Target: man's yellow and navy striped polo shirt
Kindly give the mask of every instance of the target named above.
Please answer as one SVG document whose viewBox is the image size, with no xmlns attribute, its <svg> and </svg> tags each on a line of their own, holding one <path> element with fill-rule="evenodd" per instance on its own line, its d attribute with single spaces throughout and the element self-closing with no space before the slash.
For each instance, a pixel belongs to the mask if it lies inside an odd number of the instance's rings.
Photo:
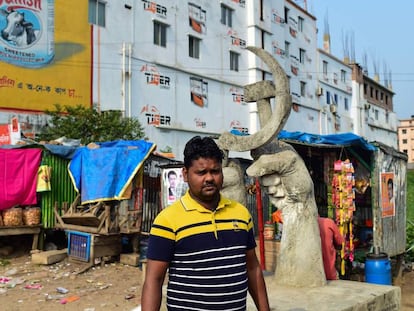
<svg viewBox="0 0 414 311">
<path fill-rule="evenodd" d="M 167 301 L 168 310 L 245 310 L 247 290 L 246 251 L 256 246 L 254 236 L 252 219 L 248 209 L 239 203 L 222 197 L 215 212 L 208 210 L 192 199 L 188 192 L 182 198 L 159 213 L 155 220 L 150 233 L 147 255 L 148 259 L 170 262 Z"/>
</svg>

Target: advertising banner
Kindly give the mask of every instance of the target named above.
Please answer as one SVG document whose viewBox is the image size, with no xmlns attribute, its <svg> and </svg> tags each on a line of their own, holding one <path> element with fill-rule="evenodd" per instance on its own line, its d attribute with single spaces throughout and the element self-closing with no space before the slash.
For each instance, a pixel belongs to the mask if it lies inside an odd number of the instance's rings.
<svg viewBox="0 0 414 311">
<path fill-rule="evenodd" d="M 384 172 L 386 173 L 381 173 L 381 193 L 382 213 L 382 217 L 386 217 L 395 216 L 394 184 L 394 173 L 390 172 Z"/>
<path fill-rule="evenodd" d="M 55 104 L 66 105 L 79 105 L 90 106 L 91 96 L 91 27 L 88 21 L 88 1 L 77 0 L 69 1 L 40 0 L 28 1 L 0 1 L 0 108 L 34 111 L 53 110 Z"/>
</svg>

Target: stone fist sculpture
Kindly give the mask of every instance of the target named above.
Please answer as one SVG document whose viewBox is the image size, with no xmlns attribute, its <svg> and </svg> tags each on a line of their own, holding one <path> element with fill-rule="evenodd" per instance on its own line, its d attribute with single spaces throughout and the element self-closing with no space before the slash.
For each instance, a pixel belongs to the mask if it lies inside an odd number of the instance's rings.
<svg viewBox="0 0 414 311">
<path fill-rule="evenodd" d="M 326 280 L 323 266 L 319 230 L 317 219 L 317 208 L 314 196 L 313 182 L 302 159 L 290 145 L 282 142 L 275 142 L 271 148 L 265 151 L 255 150 L 253 156 L 257 158 L 247 170 L 249 176 L 259 177 L 261 185 L 265 188 L 271 202 L 282 211 L 283 223 L 283 230 L 279 254 L 276 264 L 275 282 L 280 285 L 295 286 L 308 286 L 312 287 L 326 285 Z"/>
</svg>

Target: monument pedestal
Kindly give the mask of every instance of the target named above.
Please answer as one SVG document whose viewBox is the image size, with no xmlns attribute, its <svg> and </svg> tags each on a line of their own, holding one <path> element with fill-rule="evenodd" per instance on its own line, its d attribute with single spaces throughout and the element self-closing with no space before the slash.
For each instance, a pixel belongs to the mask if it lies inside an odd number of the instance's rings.
<svg viewBox="0 0 414 311">
<path fill-rule="evenodd" d="M 326 286 L 310 288 L 288 287 L 275 284 L 273 279 L 273 275 L 265 278 L 271 310 L 284 311 L 360 311 L 364 310 L 375 311 L 398 311 L 401 307 L 401 291 L 400 287 L 384 285 L 379 285 L 361 282 L 339 280 L 335 281 L 328 281 Z M 248 294 L 248 303 L 247 310 L 256 310 L 254 303 Z"/>
</svg>

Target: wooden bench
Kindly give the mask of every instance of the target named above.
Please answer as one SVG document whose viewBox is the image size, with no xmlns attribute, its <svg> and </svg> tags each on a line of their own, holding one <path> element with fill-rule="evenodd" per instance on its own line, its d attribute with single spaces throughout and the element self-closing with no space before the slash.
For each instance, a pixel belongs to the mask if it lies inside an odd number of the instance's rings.
<svg viewBox="0 0 414 311">
<path fill-rule="evenodd" d="M 33 235 L 32 249 L 34 250 L 37 249 L 38 245 L 40 231 L 41 229 L 41 225 L 36 225 L 34 226 L 4 226 L 0 227 L 0 236 L 21 235 Z"/>
</svg>

